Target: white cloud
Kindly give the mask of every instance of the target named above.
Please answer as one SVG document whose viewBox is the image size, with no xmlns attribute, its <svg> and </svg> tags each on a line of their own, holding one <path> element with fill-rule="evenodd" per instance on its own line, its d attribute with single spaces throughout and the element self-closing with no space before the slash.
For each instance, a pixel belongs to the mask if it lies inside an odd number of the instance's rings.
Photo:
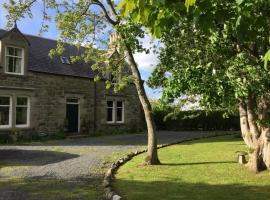
<svg viewBox="0 0 270 200">
<path fill-rule="evenodd" d="M 139 69 L 141 69 L 147 71 L 152 71 L 157 64 L 158 64 L 158 60 L 157 55 L 151 52 L 152 53 L 147 54 L 143 53 L 136 53 L 134 56 L 136 62 L 137 62 Z"/>
<path fill-rule="evenodd" d="M 154 45 L 161 47 L 163 45 L 157 40 L 152 41 L 151 37 L 148 35 L 146 35 L 146 37 L 139 41 L 143 44 L 144 49 L 145 48 L 146 48 L 150 49 L 150 52 L 149 54 L 143 53 L 136 53 L 134 56 L 135 60 L 137 63 L 140 70 L 143 70 L 148 72 L 152 72 L 152 71 L 158 63 L 159 62 L 158 58 L 158 54 L 155 54 L 151 48 Z"/>
</svg>

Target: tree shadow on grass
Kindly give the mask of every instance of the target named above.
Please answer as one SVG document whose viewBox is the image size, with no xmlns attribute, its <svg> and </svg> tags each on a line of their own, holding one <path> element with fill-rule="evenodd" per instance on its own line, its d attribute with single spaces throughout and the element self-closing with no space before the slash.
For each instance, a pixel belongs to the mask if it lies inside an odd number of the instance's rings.
<svg viewBox="0 0 270 200">
<path fill-rule="evenodd" d="M 0 168 L 4 166 L 38 166 L 55 163 L 70 159 L 76 158 L 80 156 L 79 155 L 53 151 L 35 150 L 29 150 L 9 149 L 1 149 L 0 152 Z"/>
<path fill-rule="evenodd" d="M 151 199 L 158 200 L 264 200 L 269 199 L 270 195 L 270 186 L 268 185 L 263 186 L 255 185 L 230 184 L 222 185 L 202 183 L 196 183 L 184 182 L 180 180 L 156 181 L 152 182 L 117 180 L 116 189 L 120 195 L 129 200 L 153 200 Z"/>
</svg>

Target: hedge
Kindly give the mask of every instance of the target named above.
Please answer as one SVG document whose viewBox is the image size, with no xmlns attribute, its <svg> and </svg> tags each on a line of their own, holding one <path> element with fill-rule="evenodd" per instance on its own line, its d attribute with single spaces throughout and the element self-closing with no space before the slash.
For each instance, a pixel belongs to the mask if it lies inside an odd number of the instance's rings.
<svg viewBox="0 0 270 200">
<path fill-rule="evenodd" d="M 202 110 L 180 111 L 175 111 L 170 106 L 166 111 L 157 109 L 153 109 L 155 122 L 158 130 L 176 130 L 174 131 L 181 130 L 240 130 L 239 116 L 238 113 L 233 115 L 229 115 L 228 117 L 224 118 L 224 111 L 215 111 L 207 112 Z"/>
</svg>

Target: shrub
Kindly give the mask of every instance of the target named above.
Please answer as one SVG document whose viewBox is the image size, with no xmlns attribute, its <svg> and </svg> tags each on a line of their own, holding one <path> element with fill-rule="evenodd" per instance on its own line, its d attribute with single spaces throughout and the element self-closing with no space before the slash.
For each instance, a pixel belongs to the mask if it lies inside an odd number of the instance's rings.
<svg viewBox="0 0 270 200">
<path fill-rule="evenodd" d="M 153 105 L 153 112 L 156 125 L 158 130 L 176 130 L 174 131 L 181 130 L 240 130 L 239 118 L 239 114 L 232 114 L 224 118 L 224 111 L 209 111 L 209 112 L 202 110 L 198 110 L 182 111 L 172 106 L 167 106 L 163 107 L 159 105 Z"/>
<path fill-rule="evenodd" d="M 15 143 L 23 138 L 22 132 L 18 129 L 14 129 L 16 128 L 10 130 L 10 137 L 12 142 Z"/>
<path fill-rule="evenodd" d="M 54 139 L 57 140 L 65 139 L 66 137 L 66 133 L 62 131 L 58 131 L 60 132 L 57 132 L 54 134 L 49 135 L 49 139 L 54 140 Z"/>
</svg>

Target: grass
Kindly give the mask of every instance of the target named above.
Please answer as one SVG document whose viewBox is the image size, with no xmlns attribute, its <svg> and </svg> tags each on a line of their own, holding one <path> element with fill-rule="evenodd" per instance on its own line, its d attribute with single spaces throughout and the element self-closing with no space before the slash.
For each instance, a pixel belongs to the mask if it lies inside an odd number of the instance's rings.
<svg viewBox="0 0 270 200">
<path fill-rule="evenodd" d="M 0 160 L 0 172 L 1 176 L 0 183 L 0 195 L 8 195 L 1 198 L 5 199 L 9 199 L 11 194 L 13 198 L 17 198 L 31 200 L 37 200 L 35 199 L 44 200 L 75 199 L 86 200 L 93 199 L 97 199 L 101 192 L 100 184 L 101 180 L 100 180 L 99 176 L 102 176 L 101 172 L 96 172 L 96 176 L 90 178 L 71 180 L 64 180 L 44 177 L 32 178 L 25 178 L 14 175 L 18 171 L 26 171 L 33 166 L 39 165 L 34 162 L 29 164 L 28 162 L 24 163 L 23 159 L 16 161 L 19 163 L 13 162 L 8 162 L 6 163 Z M 44 146 L 41 151 L 46 152 L 56 153 L 56 156 L 58 152 L 63 153 L 67 153 L 73 155 L 85 155 L 97 151 L 92 147 L 82 147 L 78 146 L 74 147 L 70 146 L 48 146 L 50 147 Z M 58 157 L 61 157 L 61 153 Z M 45 159 L 47 159 L 45 155 Z M 36 158 L 33 160 L 37 160 Z"/>
<path fill-rule="evenodd" d="M 48 199 L 52 200 L 67 199 L 83 199 L 81 200 L 97 199 L 97 188 L 92 184 L 87 184 L 87 182 L 73 181 L 69 181 L 50 179 L 33 179 L 13 178 L 8 179 L 0 179 L 0 189 L 11 193 L 16 191 L 17 195 L 17 198 L 30 200 L 33 199 L 47 200 Z"/>
<path fill-rule="evenodd" d="M 148 199 L 163 200 L 179 200 L 183 199 L 196 200 L 217 200 L 215 199 L 224 200 L 262 200 L 269 199 L 270 195 L 270 176 L 269 172 L 264 172 L 257 174 L 250 172 L 247 168 L 236 163 L 235 151 L 240 150 L 245 150 L 245 146 L 241 139 L 229 136 L 215 138 L 198 140 L 168 147 L 159 150 L 159 157 L 163 164 L 158 166 L 142 166 L 141 164 L 145 156 L 144 154 L 136 157 L 120 168 L 116 177 L 116 181 L 115 185 L 116 189 L 125 199 L 132 200 Z"/>
</svg>

